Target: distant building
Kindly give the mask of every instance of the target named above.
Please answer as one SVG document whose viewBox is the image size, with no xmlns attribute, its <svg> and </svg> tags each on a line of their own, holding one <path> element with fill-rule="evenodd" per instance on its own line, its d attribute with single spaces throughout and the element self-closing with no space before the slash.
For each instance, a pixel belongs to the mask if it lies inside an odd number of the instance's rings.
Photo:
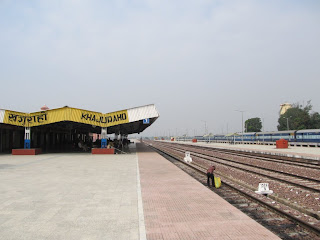
<svg viewBox="0 0 320 240">
<path fill-rule="evenodd" d="M 45 105 L 41 107 L 41 110 L 44 111 L 49 110 L 49 107 L 48 107 Z"/>
<path fill-rule="evenodd" d="M 288 109 L 292 108 L 292 104 L 288 103 L 284 103 L 280 105 L 280 115 L 284 114 Z"/>
</svg>

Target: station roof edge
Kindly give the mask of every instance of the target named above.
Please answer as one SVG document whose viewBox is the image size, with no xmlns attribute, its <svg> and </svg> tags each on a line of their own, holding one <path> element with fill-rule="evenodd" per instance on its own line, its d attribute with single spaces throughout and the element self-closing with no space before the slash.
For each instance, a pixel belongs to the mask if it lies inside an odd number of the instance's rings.
<svg viewBox="0 0 320 240">
<path fill-rule="evenodd" d="M 36 111 L 32 112 L 24 112 L 18 111 L 7 109 L 0 108 L 0 110 L 6 111 L 10 111 L 13 112 L 26 114 L 39 113 L 49 111 L 62 109 L 66 108 L 70 109 L 74 109 L 86 111 L 95 113 L 104 114 L 114 113 L 123 111 L 132 110 L 144 107 L 153 106 L 157 112 L 158 113 L 158 117 L 160 116 L 156 108 L 155 108 L 155 104 L 146 104 L 148 105 L 143 105 L 136 107 L 129 108 L 115 111 L 109 112 L 104 112 L 106 113 L 95 111 L 79 108 L 67 106 L 61 107 L 45 110 Z"/>
<path fill-rule="evenodd" d="M 155 121 L 160 116 L 154 104 L 147 105 L 106 113 L 97 112 L 66 106 L 59 108 L 44 110 L 30 113 L 26 113 L 3 109 L 0 110 L 0 124 L 5 124 L 14 125 L 20 127 L 34 127 L 62 122 L 70 122 L 81 123 L 93 126 L 104 127 L 110 128 L 114 131 L 120 131 L 128 133 L 132 133 L 141 132 Z"/>
</svg>

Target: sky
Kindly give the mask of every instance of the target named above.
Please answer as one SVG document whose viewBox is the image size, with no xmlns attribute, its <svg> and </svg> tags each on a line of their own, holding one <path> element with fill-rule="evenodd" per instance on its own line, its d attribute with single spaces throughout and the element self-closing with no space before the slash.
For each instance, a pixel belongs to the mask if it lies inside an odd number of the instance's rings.
<svg viewBox="0 0 320 240">
<path fill-rule="evenodd" d="M 151 0 L 88 0 L 26 1 L 0 0 L 0 108 L 25 112 L 36 112 L 45 104 L 51 109 L 67 106 L 106 113 L 154 103 L 161 117 L 144 132 L 141 136 L 182 135 L 203 135 L 206 125 L 207 131 L 216 134 L 242 131 L 242 110 L 244 122 L 247 118 L 261 117 L 265 131 L 273 131 L 277 129 L 280 106 L 284 102 L 306 104 L 310 99 L 314 111 L 320 112 L 320 0 L 262 0 L 258 1 L 248 0 L 163 0 L 159 1 Z"/>
</svg>

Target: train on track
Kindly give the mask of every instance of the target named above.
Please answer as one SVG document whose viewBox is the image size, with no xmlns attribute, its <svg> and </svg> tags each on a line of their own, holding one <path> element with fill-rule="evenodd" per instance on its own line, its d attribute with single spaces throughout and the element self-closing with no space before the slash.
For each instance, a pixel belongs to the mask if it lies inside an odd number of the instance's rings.
<svg viewBox="0 0 320 240">
<path fill-rule="evenodd" d="M 194 138 L 200 141 L 227 141 L 231 142 L 232 141 L 237 142 L 241 141 L 250 142 L 275 142 L 276 140 L 283 139 L 287 140 L 290 142 L 301 142 L 316 143 L 320 143 L 320 129 L 308 129 L 306 130 L 293 130 L 285 131 L 263 132 L 255 132 L 239 133 L 224 135 L 201 136 L 189 137 L 180 137 L 180 140 L 190 140 Z"/>
</svg>

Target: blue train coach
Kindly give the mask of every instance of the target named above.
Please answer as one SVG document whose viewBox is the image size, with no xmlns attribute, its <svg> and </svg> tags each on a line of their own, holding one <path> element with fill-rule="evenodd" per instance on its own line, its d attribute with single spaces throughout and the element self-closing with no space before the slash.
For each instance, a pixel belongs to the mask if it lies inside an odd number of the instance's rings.
<svg viewBox="0 0 320 240">
<path fill-rule="evenodd" d="M 284 139 L 289 141 L 290 142 L 294 142 L 295 140 L 295 130 L 288 130 L 290 131 L 285 131 L 267 132 L 260 132 L 256 133 L 256 141 L 274 142 L 275 141 L 280 139 Z"/>
<path fill-rule="evenodd" d="M 319 143 L 320 141 L 320 129 L 309 129 L 305 130 L 300 130 L 296 131 L 296 142 L 315 142 Z"/>
</svg>

